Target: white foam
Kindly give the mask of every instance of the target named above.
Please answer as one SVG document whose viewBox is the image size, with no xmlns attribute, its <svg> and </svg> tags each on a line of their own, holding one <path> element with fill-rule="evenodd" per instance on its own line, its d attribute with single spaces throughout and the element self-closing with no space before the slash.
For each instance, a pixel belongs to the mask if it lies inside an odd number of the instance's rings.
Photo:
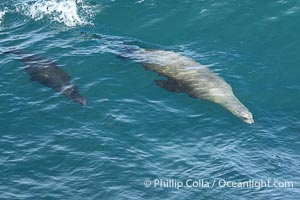
<svg viewBox="0 0 300 200">
<path fill-rule="evenodd" d="M 32 1 L 28 3 L 25 3 L 17 7 L 16 11 L 21 13 L 37 21 L 44 19 L 49 20 L 52 22 L 56 22 L 64 24 L 67 26 L 71 27 L 79 25 L 93 25 L 92 19 L 95 15 L 94 13 L 95 11 L 94 6 L 89 5 L 83 0 L 35 0 L 37 1 Z"/>
<path fill-rule="evenodd" d="M 0 26 L 2 24 L 3 20 L 4 17 L 7 12 L 7 8 L 6 8 L 2 11 L 0 11 Z"/>
</svg>

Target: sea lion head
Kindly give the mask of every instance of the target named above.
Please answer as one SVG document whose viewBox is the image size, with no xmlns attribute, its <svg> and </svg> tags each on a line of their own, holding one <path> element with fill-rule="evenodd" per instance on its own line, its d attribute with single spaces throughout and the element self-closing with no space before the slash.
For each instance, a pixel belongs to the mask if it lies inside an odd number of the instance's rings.
<svg viewBox="0 0 300 200">
<path fill-rule="evenodd" d="M 220 104 L 234 115 L 239 118 L 244 122 L 250 124 L 254 124 L 254 121 L 252 113 L 232 94 L 232 95 L 226 98 L 219 98 L 219 100 L 221 99 L 222 101 L 219 101 L 219 105 Z"/>
<path fill-rule="evenodd" d="M 85 106 L 87 103 L 86 99 L 80 94 L 76 85 L 72 85 L 67 87 L 63 90 L 63 94 L 74 101 L 74 102 L 78 103 L 83 106 Z"/>
<path fill-rule="evenodd" d="M 254 124 L 254 121 L 252 113 L 245 107 L 237 106 L 240 108 L 238 109 L 230 109 L 229 111 L 236 116 L 246 123 L 250 124 Z"/>
<path fill-rule="evenodd" d="M 250 124 L 254 124 L 254 121 L 252 113 L 245 107 L 241 104 L 239 104 L 234 108 L 235 107 L 230 107 L 230 109 L 227 108 L 230 112 L 239 118 L 246 123 Z"/>
<path fill-rule="evenodd" d="M 239 114 L 240 119 L 246 123 L 251 124 L 255 123 L 254 122 L 253 116 L 251 112 L 248 111 L 244 111 Z"/>
</svg>

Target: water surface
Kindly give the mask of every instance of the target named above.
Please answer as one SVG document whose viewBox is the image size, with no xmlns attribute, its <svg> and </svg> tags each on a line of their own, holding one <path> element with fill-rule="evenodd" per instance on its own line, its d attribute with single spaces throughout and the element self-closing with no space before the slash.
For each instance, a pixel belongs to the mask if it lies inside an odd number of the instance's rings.
<svg viewBox="0 0 300 200">
<path fill-rule="evenodd" d="M 95 1 L 73 0 L 1 0 L 0 5 L 0 53 L 14 47 L 57 62 L 73 79 L 73 83 L 77 84 L 81 93 L 88 101 L 88 106 L 82 107 L 50 89 L 31 81 L 23 69 L 23 64 L 13 55 L 0 55 L 0 178 L 0 199 L 220 199 L 297 199 L 300 194 L 299 186 L 300 182 L 300 135 L 300 103 L 299 69 L 300 57 L 300 2 L 295 0 L 283 1 L 253 1 L 213 0 L 209 1 L 167 0 L 99 0 Z M 244 123 L 216 104 L 191 98 L 184 94 L 168 92 L 156 86 L 153 81 L 159 77 L 154 73 L 146 70 L 138 63 L 121 60 L 109 52 L 109 44 L 82 36 L 81 32 L 101 34 L 123 40 L 134 40 L 164 49 L 179 52 L 214 70 L 231 85 L 236 95 L 252 112 L 256 123 L 252 125 Z M 269 181 L 293 182 L 293 187 L 271 188 L 263 187 L 242 188 L 202 187 L 186 188 L 166 187 L 153 184 L 156 179 L 183 181 L 204 179 L 211 182 L 223 179 L 229 181 Z M 150 188 L 143 185 L 146 180 L 152 181 Z"/>
</svg>

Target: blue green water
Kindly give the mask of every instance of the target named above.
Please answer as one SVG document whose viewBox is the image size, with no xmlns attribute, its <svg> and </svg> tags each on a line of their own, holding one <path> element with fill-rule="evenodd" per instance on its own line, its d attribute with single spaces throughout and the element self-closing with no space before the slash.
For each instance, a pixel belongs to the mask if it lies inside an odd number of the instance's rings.
<svg viewBox="0 0 300 200">
<path fill-rule="evenodd" d="M 50 89 L 30 80 L 28 75 L 23 69 L 24 65 L 13 55 L 0 55 L 0 199 L 290 199 L 298 199 L 300 195 L 300 55 L 300 2 L 296 0 L 243 0 L 163 0 L 110 0 L 84 1 L 76 0 L 0 0 L 0 52 L 13 48 L 23 50 L 57 62 L 73 79 L 80 92 L 89 102 L 84 108 Z M 255 124 L 249 125 L 244 123 L 217 104 L 189 97 L 185 94 L 171 93 L 156 86 L 153 81 L 159 76 L 145 69 L 138 63 L 119 59 L 108 51 L 108 46 L 99 40 L 92 40 L 82 37 L 81 31 L 136 40 L 180 53 L 210 67 L 231 85 L 237 97 L 247 106 L 254 116 Z M 240 182 L 248 180 L 290 183 L 284 187 L 229 187 L 222 187 L 222 180 Z M 203 179 L 211 184 L 208 188 L 195 183 Z M 194 187 L 190 187 L 189 180 L 195 181 Z M 185 184 L 182 188 L 178 188 L 179 181 Z M 165 184 L 174 180 L 177 184 Z"/>
</svg>

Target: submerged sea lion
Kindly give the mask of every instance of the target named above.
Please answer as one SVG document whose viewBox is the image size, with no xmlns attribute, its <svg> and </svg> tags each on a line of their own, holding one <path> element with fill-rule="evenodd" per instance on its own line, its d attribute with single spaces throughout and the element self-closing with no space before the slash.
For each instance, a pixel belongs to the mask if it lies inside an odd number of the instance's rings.
<svg viewBox="0 0 300 200">
<path fill-rule="evenodd" d="M 71 84 L 71 77 L 54 62 L 44 59 L 36 55 L 28 54 L 18 50 L 12 50 L 3 53 L 7 54 L 10 53 L 15 54 L 19 56 L 21 61 L 23 61 L 25 65 L 24 69 L 30 76 L 31 81 L 36 81 L 43 85 L 53 89 L 58 92 L 60 92 L 67 97 L 77 103 L 81 105 L 86 105 L 86 100 L 79 92 L 76 85 Z"/>
<path fill-rule="evenodd" d="M 160 75 L 167 77 L 167 80 L 155 80 L 155 83 L 159 86 L 169 91 L 176 92 L 183 92 L 194 98 L 199 98 L 214 102 L 220 105 L 245 122 L 252 125 L 254 122 L 252 114 L 237 98 L 234 94 L 230 85 L 224 81 L 224 79 L 219 76 L 208 68 L 191 59 L 174 52 L 159 50 L 147 50 L 143 49 L 134 53 L 139 55 L 139 58 L 147 69 L 154 71 Z"/>
<path fill-rule="evenodd" d="M 237 98 L 234 94 L 230 85 L 222 78 L 208 68 L 193 60 L 180 54 L 171 51 L 157 50 L 149 50 L 141 48 L 130 48 L 125 45 L 121 49 L 117 56 L 122 58 L 131 59 L 143 64 L 147 70 L 151 70 L 166 78 L 166 80 L 155 80 L 156 84 L 168 91 L 175 92 L 182 92 L 186 93 L 190 96 L 196 98 L 203 99 L 217 103 L 248 124 L 253 124 L 254 122 L 252 114 Z"/>
</svg>

